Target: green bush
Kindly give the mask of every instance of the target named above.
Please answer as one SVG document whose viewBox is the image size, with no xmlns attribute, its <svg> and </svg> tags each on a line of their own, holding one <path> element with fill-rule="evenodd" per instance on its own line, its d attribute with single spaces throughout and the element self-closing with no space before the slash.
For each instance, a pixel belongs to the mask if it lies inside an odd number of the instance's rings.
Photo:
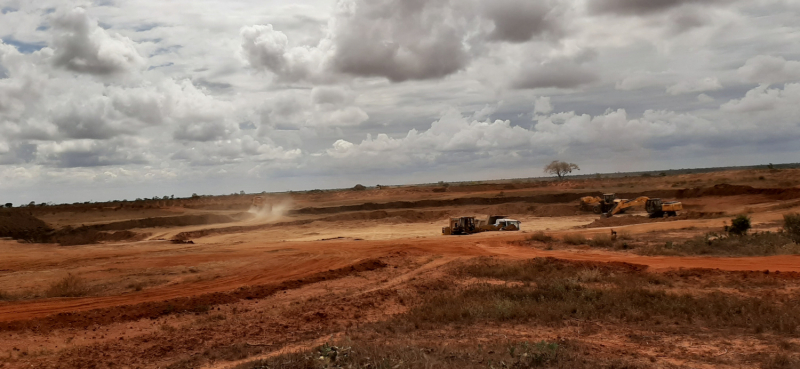
<svg viewBox="0 0 800 369">
<path fill-rule="evenodd" d="M 793 240 L 796 243 L 800 244 L 800 213 L 796 213 L 792 214 L 784 214 L 784 230 L 787 234 L 789 238 Z"/>
<path fill-rule="evenodd" d="M 731 225 L 726 227 L 726 232 L 737 235 L 743 235 L 747 234 L 747 232 L 751 227 L 751 223 L 749 217 L 745 215 L 738 215 L 737 217 L 731 220 Z"/>
</svg>

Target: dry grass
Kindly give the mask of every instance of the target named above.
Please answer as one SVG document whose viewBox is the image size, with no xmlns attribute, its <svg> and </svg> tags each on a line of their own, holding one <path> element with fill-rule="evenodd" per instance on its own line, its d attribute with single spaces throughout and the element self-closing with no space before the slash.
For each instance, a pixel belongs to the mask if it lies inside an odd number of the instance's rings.
<svg viewBox="0 0 800 369">
<path fill-rule="evenodd" d="M 533 233 L 533 234 L 526 238 L 526 241 L 533 242 L 549 243 L 554 241 L 553 237 L 548 235 L 543 231 L 538 231 Z"/>
<path fill-rule="evenodd" d="M 582 235 L 580 234 L 565 234 L 562 239 L 564 243 L 572 245 L 582 245 L 587 243 L 588 242 L 586 238 Z"/>
<path fill-rule="evenodd" d="M 51 285 L 45 292 L 45 297 L 79 297 L 88 295 L 91 291 L 88 285 L 80 278 L 74 275 L 70 274 Z"/>
<path fill-rule="evenodd" d="M 792 214 L 784 214 L 784 226 L 783 228 L 789 238 L 796 243 L 800 243 L 800 214 L 796 213 Z"/>
<path fill-rule="evenodd" d="M 567 281 L 557 281 L 538 284 L 534 287 L 513 287 L 493 285 L 482 285 L 432 296 L 421 306 L 412 309 L 403 319 L 411 322 L 416 327 L 433 327 L 448 323 L 469 324 L 485 321 L 522 323 L 526 322 L 558 326 L 571 319 L 622 322 L 654 329 L 667 322 L 687 327 L 704 326 L 711 328 L 738 328 L 756 332 L 770 331 L 779 334 L 796 334 L 800 321 L 800 308 L 754 298 L 745 298 L 719 293 L 713 293 L 703 296 L 682 295 L 644 288 L 626 288 L 606 289 L 598 287 L 585 287 L 580 284 Z"/>
<path fill-rule="evenodd" d="M 800 306 L 794 301 L 781 301 L 739 296 L 712 291 L 698 295 L 671 293 L 659 287 L 665 283 L 657 276 L 642 271 L 603 269 L 597 267 L 571 264 L 552 259 L 536 259 L 525 263 L 492 261 L 482 261 L 461 267 L 456 273 L 475 277 L 528 282 L 521 286 L 482 284 L 462 288 L 452 287 L 427 296 L 423 304 L 414 308 L 400 320 L 411 322 L 415 327 L 431 327 L 447 323 L 470 324 L 482 321 L 515 322 L 532 322 L 549 325 L 558 325 L 570 319 L 581 319 L 625 322 L 650 328 L 669 321 L 674 325 L 694 326 L 701 325 L 711 328 L 739 328 L 758 332 L 769 331 L 782 334 L 796 334 L 800 325 Z"/>
<path fill-rule="evenodd" d="M 309 369 L 338 368 L 371 368 L 380 369 L 403 368 L 462 368 L 466 369 L 513 368 L 517 369 L 536 368 L 564 368 L 585 369 L 592 368 L 605 369 L 620 368 L 637 369 L 639 365 L 618 360 L 605 362 L 587 355 L 579 342 L 570 341 L 555 343 L 543 341 L 535 343 L 524 342 L 504 343 L 497 343 L 484 347 L 479 345 L 455 347 L 427 347 L 410 344 L 379 344 L 371 342 L 345 340 L 340 342 L 322 345 L 308 351 L 283 355 L 238 366 L 236 369 Z"/>
<path fill-rule="evenodd" d="M 593 237 L 593 238 L 589 243 L 592 247 L 609 248 L 614 247 L 614 241 L 610 235 L 602 234 Z"/>
<path fill-rule="evenodd" d="M 207 349 L 202 352 L 187 359 L 176 362 L 166 367 L 168 369 L 192 369 L 202 367 L 209 362 L 220 362 L 241 360 L 262 353 L 266 351 L 265 347 L 249 345 L 245 343 L 236 343 L 238 344 L 218 346 Z M 272 366 L 271 368 L 297 368 L 293 366 Z M 239 368 L 251 368 L 254 366 L 243 366 Z M 299 368 L 316 368 L 312 366 L 308 367 L 303 366 Z"/>
<path fill-rule="evenodd" d="M 667 242 L 663 244 L 650 245 L 639 248 L 637 252 L 644 255 L 709 255 L 732 256 L 760 256 L 800 254 L 800 244 L 794 243 L 785 232 L 764 232 L 741 236 L 709 234 L 691 239 L 684 242 Z"/>
</svg>

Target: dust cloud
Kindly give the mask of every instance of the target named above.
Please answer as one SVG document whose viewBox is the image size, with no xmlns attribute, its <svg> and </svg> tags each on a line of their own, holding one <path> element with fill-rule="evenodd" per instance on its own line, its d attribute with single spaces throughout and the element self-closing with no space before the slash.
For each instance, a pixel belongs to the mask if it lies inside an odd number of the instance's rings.
<svg viewBox="0 0 800 369">
<path fill-rule="evenodd" d="M 264 221 L 277 221 L 283 219 L 293 204 L 292 198 L 285 198 L 281 199 L 267 199 L 261 207 L 252 205 L 248 211 L 248 213 L 255 215 L 255 220 Z"/>
</svg>

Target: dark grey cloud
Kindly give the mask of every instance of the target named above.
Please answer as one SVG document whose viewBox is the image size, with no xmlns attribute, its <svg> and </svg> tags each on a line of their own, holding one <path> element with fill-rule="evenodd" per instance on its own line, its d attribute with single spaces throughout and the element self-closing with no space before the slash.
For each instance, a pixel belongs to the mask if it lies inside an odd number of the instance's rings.
<svg viewBox="0 0 800 369">
<path fill-rule="evenodd" d="M 157 65 L 148 67 L 148 71 L 160 68 L 163 68 L 173 66 L 174 64 L 173 62 L 169 62 L 159 65 Z"/>
<path fill-rule="evenodd" d="M 346 91 L 342 89 L 334 87 L 317 87 L 312 90 L 311 97 L 313 104 L 327 104 L 340 105 L 348 102 L 352 99 L 348 95 Z"/>
<path fill-rule="evenodd" d="M 636 15 L 643 15 L 652 14 L 664 11 L 684 5 L 710 5 L 728 2 L 732 2 L 732 0 L 593 0 L 588 2 L 590 11 L 597 14 Z"/>
<path fill-rule="evenodd" d="M 26 142 L 13 142 L 9 145 L 9 150 L 6 152 L 0 152 L 0 165 L 32 163 L 36 158 L 37 152 L 37 146 L 38 145 Z"/>
<path fill-rule="evenodd" d="M 711 21 L 711 17 L 708 12 L 700 11 L 697 9 L 686 9 L 684 10 L 679 10 L 670 15 L 667 20 L 669 23 L 669 28 L 673 34 L 678 34 L 702 27 L 710 23 Z"/>
<path fill-rule="evenodd" d="M 581 65 L 571 61 L 563 61 L 557 60 L 538 65 L 526 65 L 512 84 L 513 88 L 522 89 L 551 88 L 572 89 L 592 83 L 599 80 L 599 76 L 594 72 Z"/>
<path fill-rule="evenodd" d="M 160 125 L 164 122 L 164 113 L 163 96 L 151 91 L 140 89 L 142 90 L 120 91 L 116 91 L 112 96 L 112 104 L 113 108 L 131 118 L 133 118 L 147 125 L 155 126 Z"/>
<path fill-rule="evenodd" d="M 146 23 L 144 24 L 140 24 L 134 27 L 134 31 L 138 32 L 142 32 L 149 31 L 158 27 L 160 27 L 164 25 L 157 23 Z"/>
<path fill-rule="evenodd" d="M 80 108 L 72 108 L 65 114 L 58 116 L 53 119 L 53 123 L 57 126 L 59 132 L 69 139 L 83 139 L 106 140 L 117 136 L 127 132 L 127 131 L 114 122 L 105 117 L 104 106 L 100 105 L 96 105 L 85 110 Z"/>
<path fill-rule="evenodd" d="M 209 90 L 216 91 L 227 90 L 232 88 L 233 86 L 232 84 L 224 82 L 215 82 L 209 81 L 203 78 L 199 78 L 192 81 L 194 85 L 205 88 Z"/>
<path fill-rule="evenodd" d="M 128 71 L 141 65 L 143 61 L 130 39 L 117 34 L 111 35 L 97 26 L 97 22 L 89 18 L 84 9 L 76 8 L 55 18 L 53 22 L 56 34 L 54 41 L 55 50 L 54 65 L 81 73 L 100 75 L 109 75 Z"/>
<path fill-rule="evenodd" d="M 483 2 L 484 15 L 494 23 L 494 30 L 489 34 L 489 39 L 519 43 L 528 41 L 537 36 L 550 35 L 557 35 L 563 32 L 561 24 L 565 21 L 560 16 L 556 1 L 529 1 L 501 0 L 488 0 Z"/>
<path fill-rule="evenodd" d="M 98 167 L 114 165 L 122 165 L 147 164 L 148 162 L 143 154 L 134 152 L 130 152 L 123 150 L 115 144 L 103 144 L 97 142 L 87 145 L 72 145 L 62 148 L 56 152 L 45 155 L 45 159 L 50 165 L 61 168 Z"/>
<path fill-rule="evenodd" d="M 351 8 L 341 11 L 337 19 L 337 27 L 333 32 L 336 51 L 333 61 L 334 68 L 340 72 L 362 77 L 384 77 L 395 82 L 441 78 L 465 68 L 471 57 L 465 48 L 464 31 L 458 24 L 457 19 L 460 15 L 455 12 L 456 6 L 448 0 L 384 0 L 380 1 L 360 0 L 355 2 Z"/>
</svg>

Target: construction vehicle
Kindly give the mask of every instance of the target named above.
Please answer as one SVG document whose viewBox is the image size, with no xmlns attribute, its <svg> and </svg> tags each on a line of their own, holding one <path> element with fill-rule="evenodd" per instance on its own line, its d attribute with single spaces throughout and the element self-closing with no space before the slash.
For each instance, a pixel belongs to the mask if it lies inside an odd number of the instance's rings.
<svg viewBox="0 0 800 369">
<path fill-rule="evenodd" d="M 502 219 L 498 219 L 493 226 L 499 231 L 519 231 L 521 222 L 517 220 L 508 218 L 504 218 Z"/>
<path fill-rule="evenodd" d="M 476 225 L 479 229 L 490 230 L 486 227 L 493 226 L 498 222 L 498 220 L 506 218 L 506 216 L 504 215 L 491 215 L 484 219 L 476 219 Z"/>
<path fill-rule="evenodd" d="M 666 216 L 671 217 L 677 215 L 677 211 L 683 210 L 682 203 L 677 201 L 665 202 L 658 198 L 651 198 L 644 196 L 642 196 L 632 200 L 623 199 L 615 203 L 615 205 L 610 209 L 602 214 L 606 217 L 611 217 L 624 211 L 629 208 L 636 206 L 643 205 L 650 218 L 658 218 Z"/>
<path fill-rule="evenodd" d="M 482 219 L 477 219 L 474 217 L 458 217 L 450 218 L 448 227 L 442 227 L 442 235 L 461 235 L 470 234 L 488 231 L 516 231 L 520 229 L 521 222 L 517 220 L 508 218 L 502 215 L 495 215 Z"/>
<path fill-rule="evenodd" d="M 616 198 L 616 195 L 613 193 L 606 193 L 602 197 L 596 196 L 588 196 L 580 198 L 580 206 L 581 210 L 591 211 L 597 214 L 601 214 L 606 213 L 617 205 L 621 200 Z"/>
<path fill-rule="evenodd" d="M 476 225 L 475 218 L 473 217 L 457 217 L 455 218 L 450 218 L 449 225 L 448 227 L 442 227 L 442 234 L 447 235 L 462 235 L 476 233 L 481 232 Z"/>
<path fill-rule="evenodd" d="M 252 206 L 255 210 L 260 211 L 268 207 L 272 208 L 271 207 L 271 204 L 267 202 L 265 197 L 261 196 L 257 196 L 253 198 L 252 202 Z"/>
</svg>

